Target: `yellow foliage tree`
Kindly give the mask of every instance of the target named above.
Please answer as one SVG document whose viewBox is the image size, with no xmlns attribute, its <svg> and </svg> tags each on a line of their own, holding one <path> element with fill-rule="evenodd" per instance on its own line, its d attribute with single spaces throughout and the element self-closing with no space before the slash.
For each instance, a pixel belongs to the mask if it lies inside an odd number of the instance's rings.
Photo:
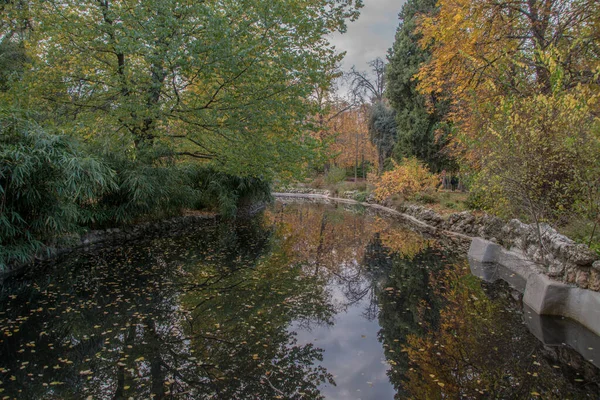
<svg viewBox="0 0 600 400">
<path fill-rule="evenodd" d="M 547 95 L 558 90 L 563 91 L 598 90 L 598 74 L 600 70 L 600 17 L 600 3 L 594 0 L 579 0 L 575 1 L 549 0 L 532 1 L 522 0 L 439 0 L 439 13 L 425 16 L 420 20 L 418 31 L 422 34 L 421 45 L 431 50 L 432 56 L 417 75 L 420 91 L 449 96 L 453 104 L 453 110 L 449 117 L 461 127 L 454 133 L 454 140 L 463 150 L 469 165 L 478 168 L 481 164 L 482 150 L 479 146 L 486 141 L 481 130 L 502 97 L 509 96 L 522 98 L 539 94 Z"/>
<path fill-rule="evenodd" d="M 384 173 L 375 183 L 374 196 L 381 201 L 393 195 L 398 194 L 406 198 L 410 197 L 417 193 L 434 190 L 439 181 L 439 177 L 431 173 L 426 166 L 415 158 L 409 158 L 398 164 L 393 160 L 394 169 Z"/>
<path fill-rule="evenodd" d="M 431 50 L 432 58 L 418 72 L 419 88 L 423 93 L 449 94 L 453 110 L 448 116 L 454 123 L 453 142 L 462 153 L 462 165 L 479 174 L 481 184 L 479 191 L 485 202 L 495 207 L 500 205 L 514 215 L 527 214 L 536 220 L 555 218 L 563 211 L 571 211 L 574 205 L 581 204 L 581 195 L 590 187 L 596 188 L 586 193 L 597 197 L 587 204 L 598 204 L 598 180 L 588 171 L 597 171 L 600 166 L 600 155 L 597 150 L 598 136 L 600 53 L 600 2 L 593 0 L 564 1 L 560 0 L 439 0 L 439 13 L 425 16 L 420 20 L 418 31 L 422 34 L 421 46 Z"/>
</svg>

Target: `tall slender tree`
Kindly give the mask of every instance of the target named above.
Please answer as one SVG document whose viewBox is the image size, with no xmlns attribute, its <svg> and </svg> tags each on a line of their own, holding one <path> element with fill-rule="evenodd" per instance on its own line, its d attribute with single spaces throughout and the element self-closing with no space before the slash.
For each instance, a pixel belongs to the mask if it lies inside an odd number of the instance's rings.
<svg viewBox="0 0 600 400">
<path fill-rule="evenodd" d="M 419 16 L 434 13 L 436 9 L 436 0 L 409 0 L 403 7 L 399 15 L 400 23 L 397 30 L 393 47 L 389 49 L 387 58 L 389 62 L 386 71 L 387 88 L 386 93 L 391 105 L 396 112 L 396 118 L 398 134 L 397 143 L 394 150 L 394 157 L 400 159 L 405 157 L 414 156 L 427 163 L 432 170 L 439 170 L 449 166 L 449 156 L 443 151 L 446 141 L 444 127 L 441 123 L 447 109 L 446 103 L 442 102 L 434 91 L 424 94 L 417 92 L 418 81 L 414 77 L 422 65 L 430 59 L 430 52 L 419 45 L 421 35 L 415 32 Z"/>
</svg>

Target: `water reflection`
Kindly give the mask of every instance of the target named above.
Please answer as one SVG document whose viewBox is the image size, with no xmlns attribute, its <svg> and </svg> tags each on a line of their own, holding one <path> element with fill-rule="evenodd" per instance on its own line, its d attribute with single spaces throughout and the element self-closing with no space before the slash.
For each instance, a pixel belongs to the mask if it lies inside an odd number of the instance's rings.
<svg viewBox="0 0 600 400">
<path fill-rule="evenodd" d="M 256 221 L 234 228 L 224 225 L 211 229 L 203 229 L 175 239 L 164 239 L 64 260 L 42 278 L 30 277 L 14 284 L 3 291 L 1 330 L 3 334 L 1 348 L 3 395 L 19 398 L 149 398 L 320 398 L 318 385 L 333 380 L 323 368 L 314 365 L 322 356 L 322 351 L 311 344 L 297 345 L 295 335 L 286 329 L 292 320 L 310 319 L 314 323 L 329 324 L 333 312 L 320 277 L 305 274 L 300 265 L 287 262 L 284 244 L 273 237 L 270 227 Z"/>
<path fill-rule="evenodd" d="M 448 269 L 437 275 L 436 290 L 445 303 L 439 314 L 438 327 L 431 329 L 424 335 L 409 335 L 405 349 L 410 360 L 410 366 L 407 378 L 402 384 L 415 399 L 455 398 L 506 398 L 515 399 L 540 397 L 546 399 L 597 398 L 600 381 L 598 370 L 584 360 L 580 355 L 564 346 L 558 349 L 551 350 L 533 336 L 521 322 L 523 318 L 519 302 L 511 297 L 509 288 L 500 284 L 490 285 L 467 273 L 466 265 L 461 268 Z"/>
<path fill-rule="evenodd" d="M 598 369 L 564 345 L 539 341 L 525 328 L 520 304 L 502 284 L 486 284 L 469 274 L 467 264 L 454 244 L 426 238 L 393 220 L 362 208 L 289 202 L 277 204 L 252 221 L 193 229 L 178 237 L 149 240 L 116 248 L 67 256 L 44 271 L 8 282 L 0 293 L 0 397 L 27 399 L 89 398 L 268 399 L 515 398 L 598 398 L 599 388 Z"/>
</svg>

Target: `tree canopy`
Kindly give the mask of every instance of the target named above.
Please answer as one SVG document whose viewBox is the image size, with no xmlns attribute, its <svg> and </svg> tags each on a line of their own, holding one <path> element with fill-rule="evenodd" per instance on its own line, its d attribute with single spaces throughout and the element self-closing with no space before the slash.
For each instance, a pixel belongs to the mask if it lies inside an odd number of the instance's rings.
<svg viewBox="0 0 600 400">
<path fill-rule="evenodd" d="M 462 165 L 476 174 L 475 189 L 480 195 L 484 206 L 497 212 L 528 216 L 532 221 L 553 220 L 564 223 L 566 212 L 583 213 L 588 218 L 598 218 L 600 161 L 598 149 L 600 145 L 600 98 L 598 89 L 600 82 L 600 2 L 588 0 L 562 1 L 558 0 L 522 1 L 502 1 L 440 0 L 438 13 L 425 15 L 418 23 L 421 47 L 431 51 L 431 59 L 421 67 L 416 77 L 419 81 L 418 90 L 424 94 L 435 93 L 450 101 L 452 108 L 448 117 L 458 127 L 452 141 L 462 152 Z"/>
<path fill-rule="evenodd" d="M 325 71 L 340 58 L 325 38 L 328 33 L 345 30 L 345 20 L 357 18 L 361 1 L 322 0 L 306 2 L 294 0 L 262 1 L 231 0 L 202 2 L 173 0 L 124 0 L 68 1 L 31 1 L 23 12 L 31 27 L 25 38 L 26 47 L 33 58 L 30 69 L 17 89 L 25 91 L 29 104 L 41 104 L 60 126 L 74 128 L 79 136 L 90 138 L 107 135 L 124 147 L 138 148 L 156 141 L 168 141 L 179 153 L 214 161 L 218 168 L 233 174 L 270 176 L 288 169 L 308 154 L 304 150 L 311 144 L 305 137 L 307 116 L 314 112 L 313 105 L 306 100 L 314 86 L 329 79 Z"/>
</svg>

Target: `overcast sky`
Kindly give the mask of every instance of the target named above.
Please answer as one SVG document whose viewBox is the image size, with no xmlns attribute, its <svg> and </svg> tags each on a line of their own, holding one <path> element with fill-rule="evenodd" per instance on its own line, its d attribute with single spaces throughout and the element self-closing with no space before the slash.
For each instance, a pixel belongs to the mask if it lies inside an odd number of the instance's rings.
<svg viewBox="0 0 600 400">
<path fill-rule="evenodd" d="M 368 70 L 367 62 L 379 56 L 385 58 L 387 51 L 393 44 L 396 29 L 399 22 L 398 15 L 405 0 L 364 0 L 364 6 L 361 10 L 361 15 L 357 21 L 348 23 L 348 30 L 344 35 L 336 34 L 331 38 L 331 43 L 335 45 L 338 50 L 348 52 L 342 64 L 342 70 L 347 71 L 354 65 L 360 70 Z"/>
</svg>

